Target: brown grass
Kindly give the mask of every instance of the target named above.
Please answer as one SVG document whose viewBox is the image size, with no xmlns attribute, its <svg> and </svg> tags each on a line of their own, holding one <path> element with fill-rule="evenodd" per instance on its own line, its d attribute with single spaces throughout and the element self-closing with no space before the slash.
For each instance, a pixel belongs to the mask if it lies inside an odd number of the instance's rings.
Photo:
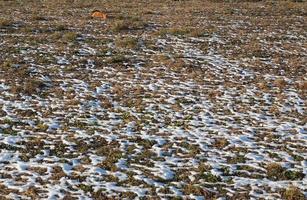
<svg viewBox="0 0 307 200">
<path fill-rule="evenodd" d="M 2 18 L 1 20 L 0 18 L 0 28 L 6 27 L 10 26 L 13 22 L 11 20 Z"/>
<path fill-rule="evenodd" d="M 283 191 L 282 194 L 282 198 L 286 200 L 304 200 L 305 198 L 305 197 L 303 193 L 299 188 L 294 186 L 290 186 L 290 187 Z"/>
</svg>

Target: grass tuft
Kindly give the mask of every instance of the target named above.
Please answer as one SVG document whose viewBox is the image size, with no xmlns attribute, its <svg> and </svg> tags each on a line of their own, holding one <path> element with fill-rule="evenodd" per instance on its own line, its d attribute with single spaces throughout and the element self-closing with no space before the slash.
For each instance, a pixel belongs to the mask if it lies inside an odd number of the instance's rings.
<svg viewBox="0 0 307 200">
<path fill-rule="evenodd" d="M 305 200 L 305 197 L 303 193 L 299 188 L 294 186 L 290 186 L 290 187 L 283 191 L 282 194 L 282 199 L 287 200 Z"/>
<path fill-rule="evenodd" d="M 0 18 L 0 28 L 5 27 L 11 26 L 13 23 L 11 20 L 2 18 L 1 20 Z"/>
</svg>

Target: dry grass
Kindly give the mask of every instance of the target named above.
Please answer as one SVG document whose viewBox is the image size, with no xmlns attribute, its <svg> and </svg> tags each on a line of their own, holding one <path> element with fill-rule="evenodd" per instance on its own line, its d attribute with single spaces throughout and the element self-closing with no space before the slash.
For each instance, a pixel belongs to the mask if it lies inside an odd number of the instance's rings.
<svg viewBox="0 0 307 200">
<path fill-rule="evenodd" d="M 77 41 L 76 40 L 77 38 L 81 36 L 77 33 L 73 32 L 68 32 L 64 34 L 63 37 L 64 41 L 71 42 Z"/>
<path fill-rule="evenodd" d="M 215 146 L 213 147 L 216 147 L 220 149 L 225 148 L 228 144 L 229 146 L 229 143 L 227 139 L 222 138 L 220 139 L 216 139 L 213 145 Z"/>
<path fill-rule="evenodd" d="M 14 186 L 26 188 L 23 192 L 10 189 L 0 183 L 0 199 L 5 195 L 36 199 L 47 195 L 48 187 L 61 187 L 57 194 L 71 200 L 76 197 L 99 199 L 142 198 L 137 195 L 144 192 L 146 199 L 166 198 L 183 199 L 198 195 L 206 198 L 249 199 L 256 193 L 262 198 L 303 199 L 302 183 L 305 177 L 302 171 L 304 157 L 304 126 L 307 120 L 304 114 L 306 90 L 305 44 L 306 38 L 304 27 L 307 4 L 293 1 L 246 1 L 198 0 L 178 1 L 170 0 L 132 1 L 60 0 L 36 2 L 32 0 L 16 1 L 0 1 L 0 110 L 1 162 L 0 177 Z M 94 20 L 89 14 L 96 9 L 105 11 L 109 17 L 105 20 Z M 290 187 L 284 190 L 278 190 L 279 180 Z M 21 171 L 18 167 L 19 160 L 30 167 Z M 242 187 L 232 187 L 240 183 L 241 177 L 247 180 Z M 36 180 L 33 187 L 27 187 L 28 180 Z M 105 184 L 114 184 L 113 189 L 108 192 Z M 267 177 L 274 184 L 268 185 Z M 294 181 L 298 188 L 290 186 Z M 65 171 L 71 167 L 70 174 Z"/>
<path fill-rule="evenodd" d="M 304 174 L 302 172 L 296 171 L 287 170 L 280 165 L 276 163 L 271 163 L 266 166 L 267 174 L 267 175 L 269 179 L 274 180 L 300 180 L 304 178 Z"/>
<path fill-rule="evenodd" d="M 305 197 L 302 191 L 298 188 L 294 186 L 292 186 L 288 188 L 282 192 L 282 198 L 286 200 L 304 200 L 305 198 Z"/>
<path fill-rule="evenodd" d="M 118 38 L 115 40 L 115 44 L 117 47 L 124 48 L 133 49 L 137 48 L 138 43 L 138 39 L 133 37 L 126 37 L 124 38 Z"/>
<path fill-rule="evenodd" d="M 0 20 L 0 29 L 2 26 L 2 28 L 10 26 L 13 22 L 11 20 L 2 18 Z"/>
</svg>

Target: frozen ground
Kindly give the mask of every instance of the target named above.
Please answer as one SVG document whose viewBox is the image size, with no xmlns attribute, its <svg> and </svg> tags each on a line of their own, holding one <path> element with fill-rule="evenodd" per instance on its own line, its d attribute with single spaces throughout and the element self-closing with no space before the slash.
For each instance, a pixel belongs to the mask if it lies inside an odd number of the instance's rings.
<svg viewBox="0 0 307 200">
<path fill-rule="evenodd" d="M 217 8 L 224 4 L 209 3 L 215 13 L 207 14 L 201 10 L 203 5 L 194 0 L 195 24 L 192 32 L 181 27 L 174 29 L 171 24 L 181 23 L 169 16 L 163 2 L 153 4 L 153 10 L 143 21 L 133 18 L 122 21 L 122 16 L 126 16 L 124 3 L 119 14 L 115 8 L 106 6 L 114 17 L 105 22 L 84 17 L 91 11 L 90 5 L 84 9 L 76 5 L 65 13 L 62 9 L 57 16 L 57 7 L 43 8 L 51 13 L 41 18 L 43 11 L 33 17 L 31 4 L 21 8 L 16 5 L 6 5 L 12 7 L 9 24 L 3 20 L 0 31 L 0 197 L 7 199 L 131 199 L 136 198 L 147 199 L 294 199 L 293 194 L 298 199 L 306 198 L 307 190 L 306 65 L 306 3 L 287 4 L 289 15 L 281 17 L 279 12 L 271 13 L 272 4 L 256 3 L 242 5 L 237 10 L 235 5 L 224 5 L 232 14 L 227 15 Z M 187 3 L 167 1 L 166 6 L 175 6 L 180 12 Z M 84 16 L 74 22 L 71 17 Z M 222 14 L 226 16 L 224 20 L 219 19 Z M 28 13 L 22 17 L 17 13 Z M 246 14 L 248 10 L 256 13 Z M 164 23 L 163 18 L 170 20 Z"/>
</svg>

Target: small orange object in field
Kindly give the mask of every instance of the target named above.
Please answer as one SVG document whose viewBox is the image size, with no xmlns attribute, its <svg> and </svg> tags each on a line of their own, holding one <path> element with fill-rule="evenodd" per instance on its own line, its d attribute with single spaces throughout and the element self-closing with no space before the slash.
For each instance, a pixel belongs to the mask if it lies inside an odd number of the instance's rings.
<svg viewBox="0 0 307 200">
<path fill-rule="evenodd" d="M 96 10 L 92 12 L 91 16 L 94 18 L 107 19 L 107 15 L 104 13 L 98 10 Z"/>
</svg>

